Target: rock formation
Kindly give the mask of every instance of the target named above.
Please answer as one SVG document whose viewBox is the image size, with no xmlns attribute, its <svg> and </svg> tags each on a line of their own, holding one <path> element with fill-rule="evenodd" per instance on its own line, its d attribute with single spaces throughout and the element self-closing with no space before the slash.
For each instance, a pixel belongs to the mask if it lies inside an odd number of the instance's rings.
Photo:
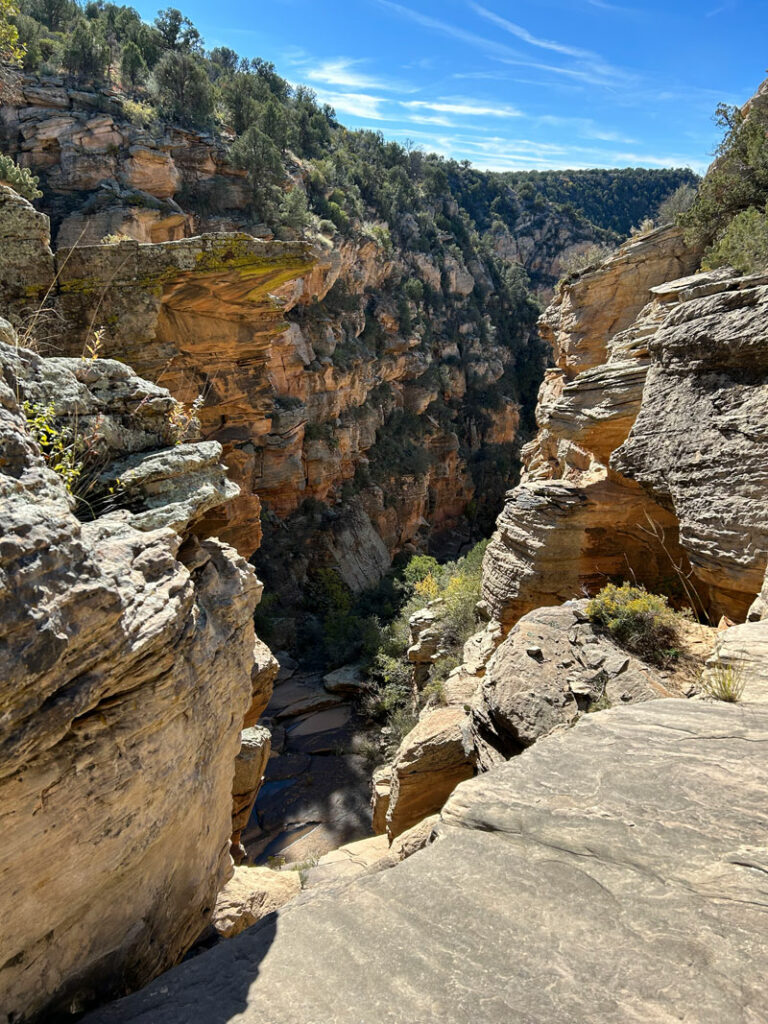
<svg viewBox="0 0 768 1024">
<path fill-rule="evenodd" d="M 641 408 L 628 439 L 612 458 L 613 468 L 638 481 L 658 503 L 672 510 L 677 520 L 680 544 L 694 572 L 692 582 L 713 620 L 724 614 L 736 621 L 743 620 L 762 582 L 768 560 L 768 441 L 763 426 L 768 420 L 768 276 L 742 278 L 723 271 L 678 281 L 653 290 L 664 301 L 673 304 L 669 314 L 649 342 L 651 364 L 644 388 Z"/>
<path fill-rule="evenodd" d="M 768 278 L 741 276 L 729 270 L 663 280 L 696 264 L 700 254 L 686 248 L 678 228 L 664 228 L 630 241 L 599 267 L 565 283 L 542 319 L 542 332 L 553 345 L 555 368 L 546 372 L 537 407 L 538 435 L 524 449 L 523 482 L 510 493 L 485 557 L 481 609 L 490 623 L 465 646 L 463 666 L 452 675 L 461 689 L 455 702 L 456 735 L 449 739 L 427 712 L 392 763 L 374 776 L 374 830 L 398 833 L 392 826 L 404 812 L 407 825 L 440 808 L 451 788 L 452 774 L 492 767 L 594 707 L 696 692 L 698 671 L 711 653 L 713 629 L 698 625 L 685 640 L 686 651 L 675 673 L 662 672 L 632 658 L 591 629 L 578 596 L 599 590 L 608 579 L 635 579 L 715 623 L 723 616 L 742 622 L 763 581 L 768 555 L 768 450 L 762 424 L 768 420 L 768 386 L 765 325 Z M 755 694 L 764 686 L 762 624 L 739 626 L 720 635 L 711 664 L 735 665 Z M 412 617 L 413 645 L 408 654 L 422 686 L 441 647 L 434 615 L 427 608 Z M 417 770 L 425 736 L 435 770 Z"/>
<path fill-rule="evenodd" d="M 181 1024 L 192 1015 L 207 1020 L 296 1024 L 331 1019 L 341 1024 L 381 1024 L 381 1020 L 486 1024 L 518 1018 L 535 1021 L 695 1020 L 697 1024 L 760 1020 L 768 1014 L 768 999 L 763 982 L 768 966 L 768 932 L 765 921 L 765 809 L 767 801 L 768 710 L 763 704 L 732 707 L 674 700 L 661 700 L 584 717 L 576 727 L 541 741 L 520 757 L 459 787 L 443 812 L 438 841 L 392 870 L 353 881 L 335 898 L 314 897 L 287 907 L 235 939 L 179 967 L 143 991 L 85 1018 L 88 1024 Z M 350 922 L 354 922 L 354 955 L 350 954 Z M 386 948 L 387 971 L 380 969 Z"/>
<path fill-rule="evenodd" d="M 274 912 L 298 895 L 301 890 L 301 881 L 298 871 L 274 871 L 269 868 L 237 867 L 232 877 L 217 896 L 211 927 L 223 938 L 232 938 Z"/>
<path fill-rule="evenodd" d="M 474 774 L 474 762 L 471 749 L 466 746 L 461 730 L 467 716 L 463 707 L 454 705 L 431 710 L 403 740 L 388 771 L 388 784 L 386 788 L 386 811 L 384 820 L 387 833 L 392 840 L 441 808 L 445 801 L 457 785 Z M 374 830 L 381 819 L 381 813 L 374 804 Z"/>
<path fill-rule="evenodd" d="M 594 628 L 586 612 L 587 601 L 572 601 L 560 606 L 541 608 L 527 614 L 517 623 L 489 660 L 473 703 L 471 737 L 478 764 L 484 771 L 516 754 L 557 729 L 572 727 L 585 712 L 672 696 L 682 697 L 681 686 L 691 686 L 712 646 L 714 630 L 689 624 L 689 637 L 680 640 L 685 649 L 691 643 L 699 649 L 697 658 L 685 650 L 674 674 L 632 656 Z M 689 662 L 694 667 L 686 674 L 685 670 Z"/>
<path fill-rule="evenodd" d="M 73 87 L 59 78 L 26 76 L 19 81 L 19 101 L 6 103 L 1 112 L 4 149 L 40 176 L 56 239 L 58 279 L 50 303 L 64 320 L 65 332 L 57 331 L 58 354 L 78 355 L 98 327 L 104 355 L 120 358 L 188 404 L 204 398 L 198 413 L 205 438 L 222 442 L 229 475 L 240 487 L 240 497 L 212 511 L 198 532 L 221 537 L 249 557 L 260 546 L 262 520 L 271 536 L 258 567 L 289 609 L 314 566 L 334 566 L 354 591 L 376 583 L 396 552 L 466 526 L 465 511 L 473 497 L 492 514 L 503 475 L 510 472 L 519 420 L 518 364 L 535 360 L 531 308 L 504 332 L 518 334 L 513 347 L 479 311 L 477 296 L 488 297 L 495 289 L 488 269 L 478 258 L 467 262 L 456 247 L 442 259 L 420 251 L 388 250 L 371 230 L 310 247 L 300 243 L 255 241 L 250 235 L 264 233 L 249 213 L 250 195 L 242 173 L 229 164 L 222 144 L 207 136 L 173 127 L 146 129 L 131 123 L 120 98 Z M 402 295 L 410 278 L 439 295 L 427 312 Z M 486 449 L 495 454 L 484 463 L 479 491 L 470 468 L 471 457 Z M 15 298 L 32 309 L 40 296 L 29 293 Z M 219 232 L 205 241 L 189 237 L 198 232 Z"/>
<path fill-rule="evenodd" d="M 172 445 L 174 401 L 166 391 L 137 377 L 122 363 L 95 359 L 46 359 L 19 347 L 9 323 L 0 320 L 0 633 L 0 792 L 5 836 L 0 853 L 0 897 L 4 911 L 0 975 L 3 1010 L 9 1020 L 48 1019 L 57 1012 L 73 1012 L 137 987 L 179 960 L 210 918 L 217 891 L 229 873 L 233 766 L 246 711 L 253 699 L 254 634 L 252 616 L 261 588 L 250 565 L 218 540 L 198 540 L 190 528 L 215 503 L 231 498 L 218 443 Z M 71 484 L 85 495 L 76 506 L 61 477 L 47 467 L 33 433 L 55 453 L 56 437 L 78 437 L 99 455 L 95 466 L 105 486 L 123 471 L 126 457 L 135 471 L 125 492 L 87 488 L 86 468 Z M 33 426 L 43 416 L 46 434 Z"/>
<path fill-rule="evenodd" d="M 539 396 L 537 437 L 524 451 L 526 470 L 521 486 L 510 494 L 487 556 L 483 595 L 487 614 L 507 628 L 531 608 L 596 590 L 605 578 L 634 576 L 652 589 L 675 594 L 715 621 L 723 614 L 742 619 L 762 580 L 768 548 L 765 512 L 765 443 L 754 425 L 766 418 L 765 335 L 762 325 L 765 282 L 722 271 L 661 283 L 672 267 L 691 265 L 697 254 L 680 252 L 676 229 L 662 229 L 627 245 L 597 270 L 565 285 L 541 322 L 554 347 L 557 370 L 549 371 Z M 694 594 L 685 594 L 688 578 Z"/>
</svg>

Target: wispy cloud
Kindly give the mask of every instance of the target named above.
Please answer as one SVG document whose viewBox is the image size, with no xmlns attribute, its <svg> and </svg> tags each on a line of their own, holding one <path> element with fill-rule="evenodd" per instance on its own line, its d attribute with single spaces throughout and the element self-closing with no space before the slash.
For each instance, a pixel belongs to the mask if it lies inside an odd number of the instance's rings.
<svg viewBox="0 0 768 1024">
<path fill-rule="evenodd" d="M 592 52 L 549 40 L 542 39 L 535 36 L 523 27 L 514 23 L 503 17 L 474 2 L 470 2 L 469 7 L 477 14 L 530 45 L 576 58 L 593 59 L 599 60 L 598 56 Z"/>
<path fill-rule="evenodd" d="M 310 81 L 342 88 L 399 92 L 409 91 L 409 87 L 403 83 L 398 83 L 371 76 L 358 69 L 366 62 L 362 60 L 342 57 L 315 62 L 302 61 L 300 68 L 303 75 Z"/>
<path fill-rule="evenodd" d="M 541 115 L 535 119 L 538 124 L 569 128 L 576 132 L 579 137 L 597 141 L 619 143 L 627 145 L 636 144 L 638 140 L 627 136 L 614 130 L 602 127 L 589 118 L 567 117 L 555 115 Z"/>
<path fill-rule="evenodd" d="M 513 107 L 505 105 L 488 105 L 467 100 L 455 101 L 447 100 L 425 101 L 401 101 L 400 105 L 406 108 L 431 110 L 435 112 L 466 116 L 480 117 L 484 116 L 489 117 L 507 118 L 523 116 L 521 112 Z"/>
<path fill-rule="evenodd" d="M 526 67 L 593 85 L 604 86 L 614 86 L 620 82 L 627 84 L 635 80 L 635 76 L 612 69 L 608 74 L 602 66 L 565 67 L 516 58 L 500 57 L 498 60 L 507 65 L 512 66 Z"/>
<path fill-rule="evenodd" d="M 606 0 L 587 0 L 589 5 L 599 9 L 621 14 L 625 14 L 636 15 L 641 12 L 637 8 L 627 7 L 611 3 Z"/>
<path fill-rule="evenodd" d="M 380 108 L 389 102 L 384 98 L 365 93 L 353 93 L 317 90 L 317 98 L 322 103 L 326 103 L 333 107 L 337 113 L 344 113 L 356 117 L 382 121 L 391 119 Z"/>
<path fill-rule="evenodd" d="M 734 9 L 737 5 L 736 0 L 730 0 L 730 1 L 715 8 L 705 13 L 705 18 L 711 18 Z"/>
<path fill-rule="evenodd" d="M 517 52 L 510 47 L 459 27 L 432 17 L 390 0 L 375 0 L 379 5 L 404 18 L 473 46 L 478 47 L 489 53 L 504 56 L 518 56 Z"/>
</svg>

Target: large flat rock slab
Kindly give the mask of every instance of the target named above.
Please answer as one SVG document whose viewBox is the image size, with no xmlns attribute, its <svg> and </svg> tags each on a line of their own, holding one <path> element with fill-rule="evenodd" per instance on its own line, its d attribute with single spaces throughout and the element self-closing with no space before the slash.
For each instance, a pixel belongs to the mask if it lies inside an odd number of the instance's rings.
<svg viewBox="0 0 768 1024">
<path fill-rule="evenodd" d="M 311 893 L 236 938 L 167 973 L 143 991 L 86 1017 L 88 1024 L 264 1024 L 429 1024 L 440 1021 L 455 1024 L 618 1024 L 654 1022 L 696 1024 L 762 1024 L 768 1017 L 768 716 L 767 706 L 661 700 L 586 716 L 573 729 L 550 736 L 507 764 L 459 786 L 443 811 L 438 841 L 393 869 L 352 882 L 340 891 Z"/>
</svg>

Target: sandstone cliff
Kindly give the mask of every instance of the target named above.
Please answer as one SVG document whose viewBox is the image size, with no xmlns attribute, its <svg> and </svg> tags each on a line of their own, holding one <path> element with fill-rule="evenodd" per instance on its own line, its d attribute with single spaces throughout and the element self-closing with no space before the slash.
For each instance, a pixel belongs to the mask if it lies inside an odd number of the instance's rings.
<svg viewBox="0 0 768 1024">
<path fill-rule="evenodd" d="M 80 1011 L 96 1001 L 131 990 L 178 961 L 209 920 L 217 891 L 230 873 L 233 769 L 246 712 L 261 703 L 269 667 L 259 650 L 254 658 L 253 611 L 262 590 L 251 567 L 226 544 L 193 536 L 194 521 L 232 495 L 217 443 L 173 445 L 172 414 L 176 405 L 168 392 L 137 377 L 121 362 L 93 359 L 45 359 L 19 346 L 9 323 L 0 320 L 0 701 L 0 795 L 4 839 L 0 853 L 0 896 L 4 915 L 0 975 L 4 1019 L 18 1021 Z M 89 441 L 104 488 L 87 488 L 77 508 L 61 477 L 47 466 L 35 437 L 55 454 L 57 438 L 73 434 Z M 72 489 L 85 483 L 85 467 Z"/>
<path fill-rule="evenodd" d="M 524 451 L 525 471 L 521 485 L 509 495 L 488 552 L 483 594 L 487 615 L 508 627 L 529 609 L 596 590 L 606 578 L 634 576 L 653 590 L 676 594 L 716 621 L 721 614 L 743 619 L 762 579 L 766 563 L 764 441 L 753 425 L 765 419 L 765 340 L 761 310 L 766 291 L 762 279 L 744 279 L 725 272 L 665 282 L 671 269 L 686 270 L 695 265 L 698 254 L 682 250 L 676 229 L 664 229 L 628 244 L 598 270 L 564 286 L 541 323 L 553 346 L 557 369 L 547 373 L 537 409 L 538 436 Z M 695 593 L 692 598 L 683 592 L 689 576 Z"/>
<path fill-rule="evenodd" d="M 668 596 L 714 626 L 722 615 L 742 623 L 762 584 L 768 557 L 766 442 L 762 425 L 768 418 L 765 321 L 768 292 L 765 276 L 742 277 L 729 269 L 664 280 L 694 267 L 701 254 L 685 245 L 680 230 L 666 227 L 629 242 L 599 267 L 565 283 L 541 320 L 542 333 L 552 344 L 555 366 L 545 374 L 537 408 L 538 435 L 524 449 L 522 484 L 510 492 L 484 560 L 481 610 L 489 624 L 466 644 L 463 664 L 445 684 L 449 707 L 438 713 L 427 707 L 416 729 L 404 741 L 393 763 L 374 776 L 374 829 L 392 834 L 440 808 L 456 780 L 476 766 L 484 771 L 596 707 L 696 692 L 705 660 L 710 658 L 708 675 L 729 664 L 746 684 L 747 699 L 759 699 L 765 684 L 763 623 L 741 625 L 715 637 L 711 626 L 690 627 L 676 672 L 661 671 L 630 657 L 592 629 L 577 597 L 598 591 L 610 579 L 632 579 Z M 417 622 L 423 686 L 441 639 L 429 630 L 426 611 Z M 440 723 L 452 711 L 450 735 Z M 760 619 L 762 605 L 757 601 L 751 617 Z"/>
<path fill-rule="evenodd" d="M 56 279 L 51 304 L 64 320 L 64 354 L 79 354 L 93 328 L 102 328 L 103 353 L 123 359 L 186 403 L 204 396 L 200 417 L 205 437 L 224 444 L 224 459 L 241 497 L 212 513 L 199 532 L 214 533 L 250 556 L 259 546 L 263 524 L 269 536 L 259 568 L 290 609 L 313 566 L 333 565 L 354 591 L 375 583 L 397 550 L 424 547 L 431 536 L 468 535 L 467 508 L 491 522 L 513 470 L 520 413 L 540 358 L 533 338 L 534 306 L 522 297 L 515 308 L 503 308 L 497 273 L 478 249 L 460 250 L 451 231 L 441 233 L 435 253 L 385 242 L 386 225 L 375 223 L 315 244 L 260 242 L 235 232 L 264 233 L 251 215 L 243 174 L 228 163 L 224 146 L 209 136 L 172 127 L 144 129 L 130 123 L 119 98 L 74 87 L 60 79 L 27 77 L 19 83 L 20 99 L 2 107 L 4 149 L 40 175 L 57 245 Z M 19 321 L 36 304 L 50 282 L 50 265 L 39 289 L 4 296 Z M 504 235 L 532 252 L 524 233 L 546 231 L 539 217 Z M 573 241 L 564 228 L 551 233 L 552 260 Z M 444 200 L 441 220 L 460 217 L 455 200 Z M 189 237 L 200 232 L 230 232 L 199 243 Z M 299 161 L 291 170 L 299 183 L 309 172 Z M 521 254 L 495 247 L 512 265 Z M 281 544 L 290 537 L 289 572 Z M 38 248 L 46 231 L 35 224 Z M 114 244 L 98 245 L 106 235 Z"/>
</svg>

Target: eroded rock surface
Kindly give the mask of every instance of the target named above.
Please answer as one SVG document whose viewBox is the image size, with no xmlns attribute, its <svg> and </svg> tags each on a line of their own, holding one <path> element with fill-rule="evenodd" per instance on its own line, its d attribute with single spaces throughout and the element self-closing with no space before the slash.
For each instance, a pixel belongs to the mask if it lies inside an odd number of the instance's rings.
<svg viewBox="0 0 768 1024">
<path fill-rule="evenodd" d="M 232 877 L 217 896 L 211 925 L 218 935 L 227 939 L 232 938 L 283 906 L 299 894 L 302 884 L 297 871 L 276 871 L 266 868 L 240 866 L 236 868 Z"/>
<path fill-rule="evenodd" d="M 390 839 L 395 838 L 441 808 L 456 785 L 474 774 L 474 763 L 471 747 L 467 745 L 463 729 L 468 715 L 463 706 L 446 706 L 429 711 L 404 738 L 388 771 L 388 784 L 384 787 L 374 785 L 374 803 L 373 822 L 375 832 L 383 824 Z M 385 812 L 379 805 L 382 800 L 386 806 Z"/>
<path fill-rule="evenodd" d="M 640 292 L 634 291 L 635 274 L 617 257 L 563 288 L 541 322 L 553 344 L 557 369 L 548 372 L 539 394 L 538 435 L 524 450 L 526 468 L 521 485 L 510 493 L 486 557 L 483 591 L 485 611 L 507 629 L 530 609 L 597 590 L 605 578 L 632 576 L 650 589 L 676 595 L 716 622 L 723 613 L 736 621 L 744 618 L 764 575 L 768 551 L 766 448 L 768 345 L 764 328 L 768 286 L 764 277 L 743 278 L 726 269 L 654 284 L 654 277 L 693 260 L 696 254 L 678 252 L 679 238 L 671 228 L 625 245 L 623 255 L 646 253 Z M 684 593 L 690 579 L 694 597 Z"/>
<path fill-rule="evenodd" d="M 142 496 L 83 523 L 73 515 L 74 502 L 59 476 L 46 467 L 21 409 L 24 401 L 84 410 L 81 431 L 92 416 L 100 416 L 107 463 L 117 450 L 139 452 L 158 448 L 172 400 L 168 393 L 135 377 L 125 366 L 109 361 L 47 360 L 16 346 L 8 323 L 1 322 L 0 332 L 10 343 L 0 345 L 0 665 L 0 814 L 4 839 L 0 851 L 0 895 L 5 915 L 0 951 L 2 1007 L 9 1020 L 48 1019 L 57 1011 L 74 1011 L 137 987 L 179 960 L 209 920 L 216 893 L 231 869 L 229 846 L 233 766 L 245 713 L 251 700 L 254 653 L 253 611 L 261 590 L 251 567 L 232 549 L 215 540 L 197 541 L 176 518 L 173 529 L 148 525 Z"/>
<path fill-rule="evenodd" d="M 525 470 L 520 486 L 509 493 L 484 562 L 483 601 L 487 615 L 507 629 L 525 613 L 543 605 L 559 603 L 599 589 L 605 578 L 622 577 L 632 571 L 638 581 L 658 590 L 676 583 L 672 561 L 687 566 L 677 541 L 677 522 L 670 509 L 610 466 L 610 455 L 627 437 L 640 409 L 649 359 L 648 340 L 663 322 L 676 294 L 652 294 L 652 289 L 669 278 L 693 270 L 700 254 L 686 249 L 679 229 L 664 228 L 628 242 L 599 267 L 563 285 L 540 321 L 542 336 L 551 343 L 556 368 L 547 372 L 539 393 L 537 412 L 538 435 L 523 450 Z M 653 533 L 655 528 L 664 536 L 663 544 Z"/>
<path fill-rule="evenodd" d="M 556 607 L 545 607 L 529 613 L 518 622 L 490 659 L 473 704 L 471 729 L 473 745 L 480 767 L 487 769 L 520 752 L 556 729 L 572 726 L 586 712 L 601 708 L 681 695 L 670 673 L 640 660 L 618 646 L 592 626 L 586 613 L 587 601 L 572 602 Z"/>
<path fill-rule="evenodd" d="M 612 467 L 640 482 L 657 502 L 672 509 L 679 523 L 680 544 L 690 562 L 702 603 L 716 620 L 722 613 L 737 621 L 743 620 L 762 582 L 768 556 L 768 277 L 730 277 L 705 283 L 695 276 L 663 287 L 664 296 L 674 295 L 677 299 L 665 321 L 650 341 L 651 364 L 644 387 L 642 405 L 629 437 L 612 458 Z"/>
<path fill-rule="evenodd" d="M 246 1024 L 302 1024 L 331 1020 L 339 1024 L 452 1021 L 456 1024 L 500 1024 L 517 1019 L 537 1024 L 565 1021 L 624 1024 L 629 1020 L 721 1024 L 726 1020 L 756 1024 L 768 1015 L 765 830 L 768 825 L 768 709 L 761 705 L 728 706 L 664 700 L 587 716 L 573 729 L 548 738 L 504 766 L 461 785 L 445 808 L 438 841 L 393 869 L 350 883 L 341 899 L 317 897 L 286 909 L 230 942 L 176 969 L 142 992 L 87 1017 L 88 1024 L 182 1024 L 192 1016 L 214 1024 L 236 1018 Z M 382 948 L 387 950 L 387 971 L 381 971 Z M 350 928 L 354 928 L 354 956 L 350 955 Z"/>
</svg>

